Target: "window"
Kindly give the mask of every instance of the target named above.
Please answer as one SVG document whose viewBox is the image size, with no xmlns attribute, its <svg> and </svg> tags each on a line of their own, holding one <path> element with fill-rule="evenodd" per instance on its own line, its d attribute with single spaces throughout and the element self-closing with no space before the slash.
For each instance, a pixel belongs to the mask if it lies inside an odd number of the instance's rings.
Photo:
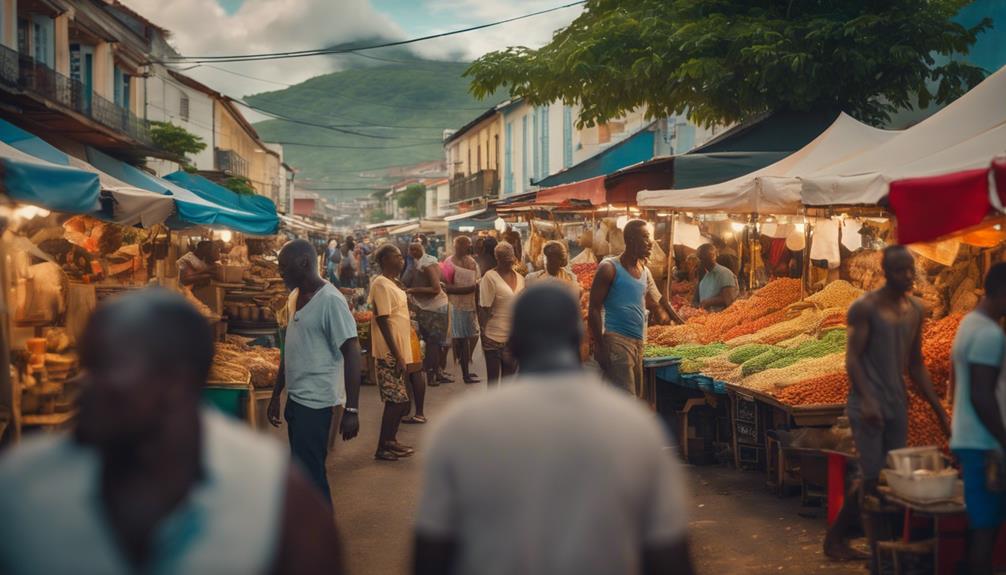
<svg viewBox="0 0 1006 575">
<path fill-rule="evenodd" d="M 541 109 L 541 127 L 542 125 L 541 138 L 542 141 L 541 148 L 542 157 L 541 162 L 541 178 L 547 177 L 550 173 L 549 162 L 550 145 L 549 144 L 549 108 L 545 107 Z"/>
<path fill-rule="evenodd" d="M 528 165 L 528 116 L 525 114 L 522 118 L 522 182 L 520 191 L 523 192 L 525 189 L 525 183 L 529 180 Z"/>
<path fill-rule="evenodd" d="M 572 109 L 568 106 L 564 106 L 563 113 L 563 167 L 567 168 L 571 167 L 573 163 L 572 126 Z"/>
<path fill-rule="evenodd" d="M 33 15 L 31 31 L 32 54 L 36 62 L 44 64 L 50 68 L 54 66 L 55 39 L 54 36 L 54 19 L 41 15 Z"/>
<path fill-rule="evenodd" d="M 190 108 L 190 102 L 188 97 L 186 93 L 181 93 L 180 97 L 179 106 L 179 115 L 182 120 L 187 121 L 189 120 Z"/>
<path fill-rule="evenodd" d="M 540 161 L 540 131 L 539 114 L 537 109 L 532 110 L 532 124 L 533 146 L 532 152 L 533 164 L 533 169 L 532 176 L 533 180 L 537 180 L 541 179 L 540 172 L 541 168 Z"/>
<path fill-rule="evenodd" d="M 512 162 L 512 123 L 508 122 L 505 127 L 504 142 L 504 195 L 509 195 L 514 193 L 513 169 Z"/>
</svg>

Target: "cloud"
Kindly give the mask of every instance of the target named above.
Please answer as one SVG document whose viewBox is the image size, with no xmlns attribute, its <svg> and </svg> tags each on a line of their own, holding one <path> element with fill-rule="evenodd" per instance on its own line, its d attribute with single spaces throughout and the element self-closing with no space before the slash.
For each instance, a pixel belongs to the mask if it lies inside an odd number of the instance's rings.
<svg viewBox="0 0 1006 575">
<path fill-rule="evenodd" d="M 538 48 L 549 42 L 556 30 L 566 26 L 582 12 L 582 6 L 574 6 L 510 23 L 438 40 L 421 43 L 414 46 L 416 52 L 429 57 L 448 57 L 452 54 L 462 53 L 469 61 L 491 51 L 517 45 Z M 567 2 L 567 0 L 512 0 L 505 2 L 490 0 L 426 0 L 426 7 L 431 13 L 454 19 L 456 23 L 452 28 L 462 28 L 510 18 L 556 7 Z"/>
<path fill-rule="evenodd" d="M 403 39 L 407 37 L 391 13 L 376 10 L 370 0 L 245 0 L 236 12 L 229 14 L 214 0 L 122 0 L 146 18 L 171 31 L 173 45 L 184 55 L 226 55 L 304 50 L 376 38 Z M 489 51 L 516 45 L 538 47 L 548 42 L 555 30 L 566 25 L 581 12 L 581 7 L 574 7 L 504 25 L 441 39 L 412 44 L 409 48 L 422 57 L 449 60 L 471 60 Z M 226 94 L 238 97 L 254 93 L 282 89 L 284 84 L 295 84 L 315 76 L 339 70 L 350 58 L 316 57 L 214 65 L 236 73 L 279 82 L 272 84 L 231 74 L 206 66 L 185 71 L 189 75 Z M 445 23 L 428 31 L 424 34 L 433 34 L 485 23 L 554 7 L 564 0 L 425 0 L 423 9 Z M 380 56 L 381 51 L 369 52 Z"/>
<path fill-rule="evenodd" d="M 376 11 L 367 0 L 246 0 L 234 14 L 228 15 L 215 0 L 125 0 L 126 4 L 147 18 L 171 31 L 173 46 L 184 55 L 225 55 L 305 50 L 379 36 L 400 38 L 405 36 L 400 27 L 387 16 Z M 243 63 L 227 63 L 216 65 L 241 74 L 292 84 L 339 69 L 338 60 L 323 56 L 317 57 Z M 225 73 L 213 68 L 199 67 L 185 73 L 229 95 L 238 96 L 278 89 L 284 87 Z"/>
</svg>

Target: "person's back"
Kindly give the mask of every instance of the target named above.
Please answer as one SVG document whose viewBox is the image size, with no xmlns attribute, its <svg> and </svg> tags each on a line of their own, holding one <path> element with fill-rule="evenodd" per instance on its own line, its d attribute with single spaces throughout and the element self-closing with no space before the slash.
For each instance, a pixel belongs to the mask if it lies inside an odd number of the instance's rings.
<svg viewBox="0 0 1006 575">
<path fill-rule="evenodd" d="M 598 377 L 574 373 L 554 376 L 519 377 L 512 384 L 456 405 L 444 418 L 432 439 L 428 455 L 427 496 L 421 503 L 417 528 L 455 536 L 460 546 L 457 574 L 617 574 L 641 572 L 641 551 L 646 543 L 683 537 L 686 527 L 683 480 L 673 454 L 664 449 L 665 439 L 658 423 L 636 400 L 602 383 Z M 440 497 L 454 489 L 449 505 Z"/>
<path fill-rule="evenodd" d="M 449 573 L 491 575 L 568 575 L 662 573 L 692 574 L 686 539 L 687 523 L 683 477 L 658 420 L 636 400 L 604 384 L 598 376 L 582 369 L 579 354 L 582 330 L 578 304 L 566 288 L 550 283 L 528 288 L 516 303 L 510 345 L 523 371 L 506 386 L 456 403 L 445 415 L 431 437 L 425 469 L 424 487 L 416 520 L 416 574 Z"/>
<path fill-rule="evenodd" d="M 912 296 L 908 297 L 909 305 L 900 310 L 892 308 L 878 297 L 877 292 L 869 292 L 852 305 L 870 310 L 866 315 L 869 326 L 869 341 L 862 354 L 862 362 L 865 376 L 873 394 L 879 398 L 884 417 L 902 417 L 907 408 L 907 399 L 904 378 L 912 345 L 919 333 L 923 318 L 922 304 Z M 860 399 L 854 387 L 850 392 L 850 405 L 855 410 Z"/>
</svg>

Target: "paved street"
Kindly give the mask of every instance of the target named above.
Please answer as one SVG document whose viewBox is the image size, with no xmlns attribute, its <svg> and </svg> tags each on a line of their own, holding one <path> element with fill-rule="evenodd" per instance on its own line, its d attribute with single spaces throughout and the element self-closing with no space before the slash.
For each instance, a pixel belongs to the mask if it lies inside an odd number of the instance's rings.
<svg viewBox="0 0 1006 575">
<path fill-rule="evenodd" d="M 779 499 L 764 488 L 763 474 L 716 467 L 691 467 L 687 469 L 692 496 L 691 519 L 692 549 L 702 575 L 721 573 L 748 575 L 858 574 L 867 572 L 860 564 L 837 564 L 826 561 L 819 550 L 825 527 L 822 508 L 801 508 L 798 497 Z M 375 386 L 365 386 L 361 398 L 361 435 L 349 443 L 339 442 L 330 461 L 330 476 L 336 517 L 348 556 L 347 563 L 353 575 L 382 575 L 408 572 L 411 553 L 411 525 L 418 497 L 425 426 L 403 425 L 399 441 L 419 447 L 417 457 L 396 462 L 378 462 L 373 459 L 382 407 Z M 485 393 L 485 384 L 467 386 L 456 383 L 428 389 L 427 414 L 432 423 L 448 404 L 467 393 Z"/>
</svg>

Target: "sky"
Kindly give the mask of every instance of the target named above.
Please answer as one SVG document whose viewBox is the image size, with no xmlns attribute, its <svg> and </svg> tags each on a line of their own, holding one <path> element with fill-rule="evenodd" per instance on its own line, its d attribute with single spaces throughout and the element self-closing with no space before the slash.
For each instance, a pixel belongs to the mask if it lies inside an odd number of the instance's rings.
<svg viewBox="0 0 1006 575">
<path fill-rule="evenodd" d="M 345 0 L 122 0 L 129 6 L 153 22 L 171 31 L 173 46 L 184 55 L 227 55 L 311 49 L 378 37 L 402 39 L 439 33 L 521 15 L 566 4 L 566 0 Z M 412 50 L 422 57 L 434 59 L 471 60 L 487 52 L 515 45 L 538 47 L 548 42 L 553 32 L 571 22 L 582 11 L 578 6 L 496 27 L 412 45 Z M 216 68 L 204 66 L 189 69 L 186 73 L 220 91 L 235 97 L 279 89 L 339 69 L 339 61 L 329 57 L 317 57 L 262 62 L 215 64 Z M 228 73 L 222 69 L 266 80 L 262 81 Z M 381 51 L 369 51 L 374 55 L 379 56 Z"/>
</svg>

